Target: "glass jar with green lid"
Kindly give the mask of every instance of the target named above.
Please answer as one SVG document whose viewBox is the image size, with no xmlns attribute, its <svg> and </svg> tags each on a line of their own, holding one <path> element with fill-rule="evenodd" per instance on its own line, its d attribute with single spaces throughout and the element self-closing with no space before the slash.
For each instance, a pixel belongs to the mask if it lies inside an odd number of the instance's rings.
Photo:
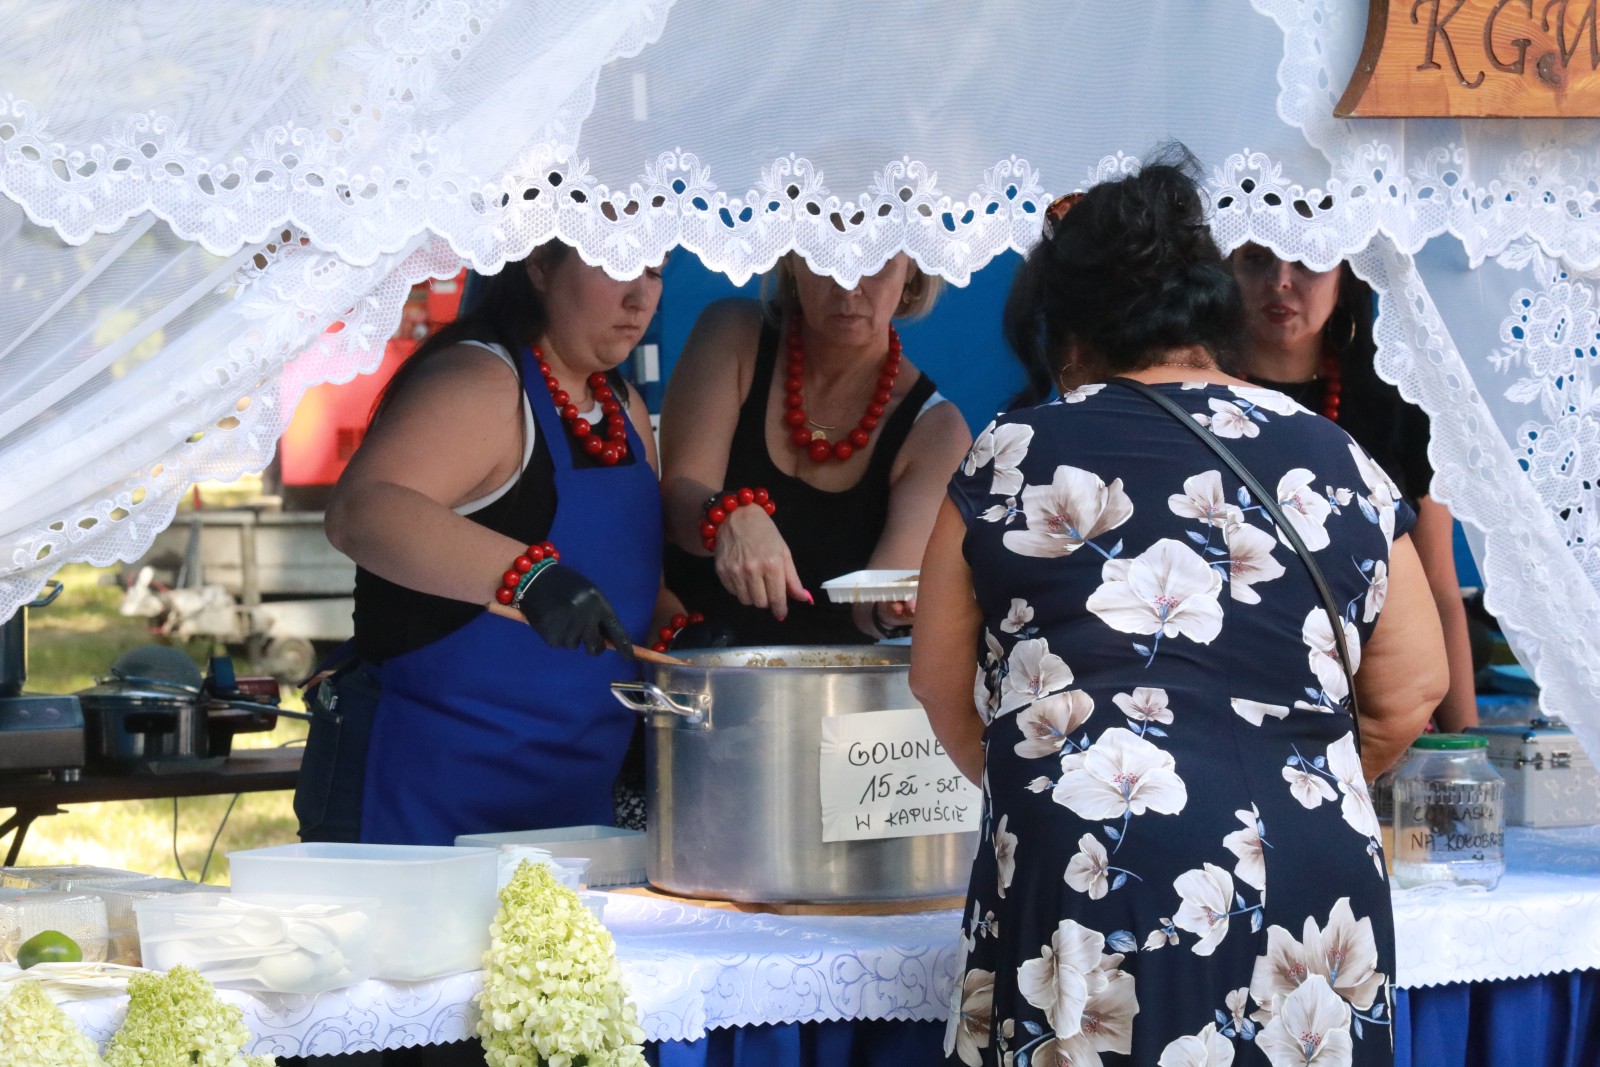
<svg viewBox="0 0 1600 1067">
<path fill-rule="evenodd" d="M 1428 734 L 1416 739 L 1394 775 L 1394 849 L 1390 870 L 1404 889 L 1441 880 L 1493 889 L 1504 873 L 1504 782 L 1487 759 L 1487 742 L 1483 737 L 1448 734 Z"/>
</svg>

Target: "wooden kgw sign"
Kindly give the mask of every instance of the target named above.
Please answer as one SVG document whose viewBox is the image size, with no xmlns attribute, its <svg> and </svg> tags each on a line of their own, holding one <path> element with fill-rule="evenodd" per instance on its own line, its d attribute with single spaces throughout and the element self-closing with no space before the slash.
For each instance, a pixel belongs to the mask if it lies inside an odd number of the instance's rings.
<svg viewBox="0 0 1600 1067">
<path fill-rule="evenodd" d="M 1340 117 L 1600 117 L 1600 0 L 1370 0 L 1366 39 L 1354 74 L 1334 113 Z"/>
</svg>

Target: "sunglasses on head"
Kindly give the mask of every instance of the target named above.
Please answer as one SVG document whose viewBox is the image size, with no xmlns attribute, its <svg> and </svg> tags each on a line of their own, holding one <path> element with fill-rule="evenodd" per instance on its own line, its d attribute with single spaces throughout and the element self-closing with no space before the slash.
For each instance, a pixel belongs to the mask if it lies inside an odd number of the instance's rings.
<svg viewBox="0 0 1600 1067">
<path fill-rule="evenodd" d="M 1049 204 L 1044 213 L 1044 227 L 1047 236 L 1054 228 L 1086 195 L 1084 191 L 1080 190 L 1059 196 Z"/>
</svg>

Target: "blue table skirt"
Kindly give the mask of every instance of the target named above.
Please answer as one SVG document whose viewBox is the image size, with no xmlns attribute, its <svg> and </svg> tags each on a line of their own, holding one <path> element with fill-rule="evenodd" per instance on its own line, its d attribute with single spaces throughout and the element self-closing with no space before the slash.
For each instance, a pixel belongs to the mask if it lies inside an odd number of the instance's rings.
<svg viewBox="0 0 1600 1067">
<path fill-rule="evenodd" d="M 1600 1064 L 1600 971 L 1581 971 L 1530 979 L 1440 986 L 1399 991 L 1396 1004 L 1396 1067 L 1595 1067 Z M 647 1046 L 647 1058 L 654 1067 L 868 1067 L 872 1065 L 931 1065 L 940 1063 L 944 1024 L 928 1022 L 838 1022 L 757 1026 L 712 1031 L 696 1042 L 660 1042 Z"/>
<path fill-rule="evenodd" d="M 1596 1067 L 1600 1062 L 1600 971 L 1586 970 L 1527 979 L 1446 985 L 1399 991 L 1396 1004 L 1396 1067 Z"/>
</svg>

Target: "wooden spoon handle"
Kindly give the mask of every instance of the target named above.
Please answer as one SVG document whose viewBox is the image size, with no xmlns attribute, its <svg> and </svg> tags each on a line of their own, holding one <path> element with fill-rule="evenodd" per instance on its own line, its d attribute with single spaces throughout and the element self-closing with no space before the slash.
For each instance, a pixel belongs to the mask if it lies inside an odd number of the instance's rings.
<svg viewBox="0 0 1600 1067">
<path fill-rule="evenodd" d="M 634 655 L 642 661 L 665 665 L 686 665 L 686 661 L 667 654 L 661 653 L 642 645 L 634 644 L 633 649 Z M 497 601 L 490 601 L 485 606 L 490 613 L 505 618 L 526 623 L 526 617 L 518 610 L 502 604 Z"/>
</svg>

